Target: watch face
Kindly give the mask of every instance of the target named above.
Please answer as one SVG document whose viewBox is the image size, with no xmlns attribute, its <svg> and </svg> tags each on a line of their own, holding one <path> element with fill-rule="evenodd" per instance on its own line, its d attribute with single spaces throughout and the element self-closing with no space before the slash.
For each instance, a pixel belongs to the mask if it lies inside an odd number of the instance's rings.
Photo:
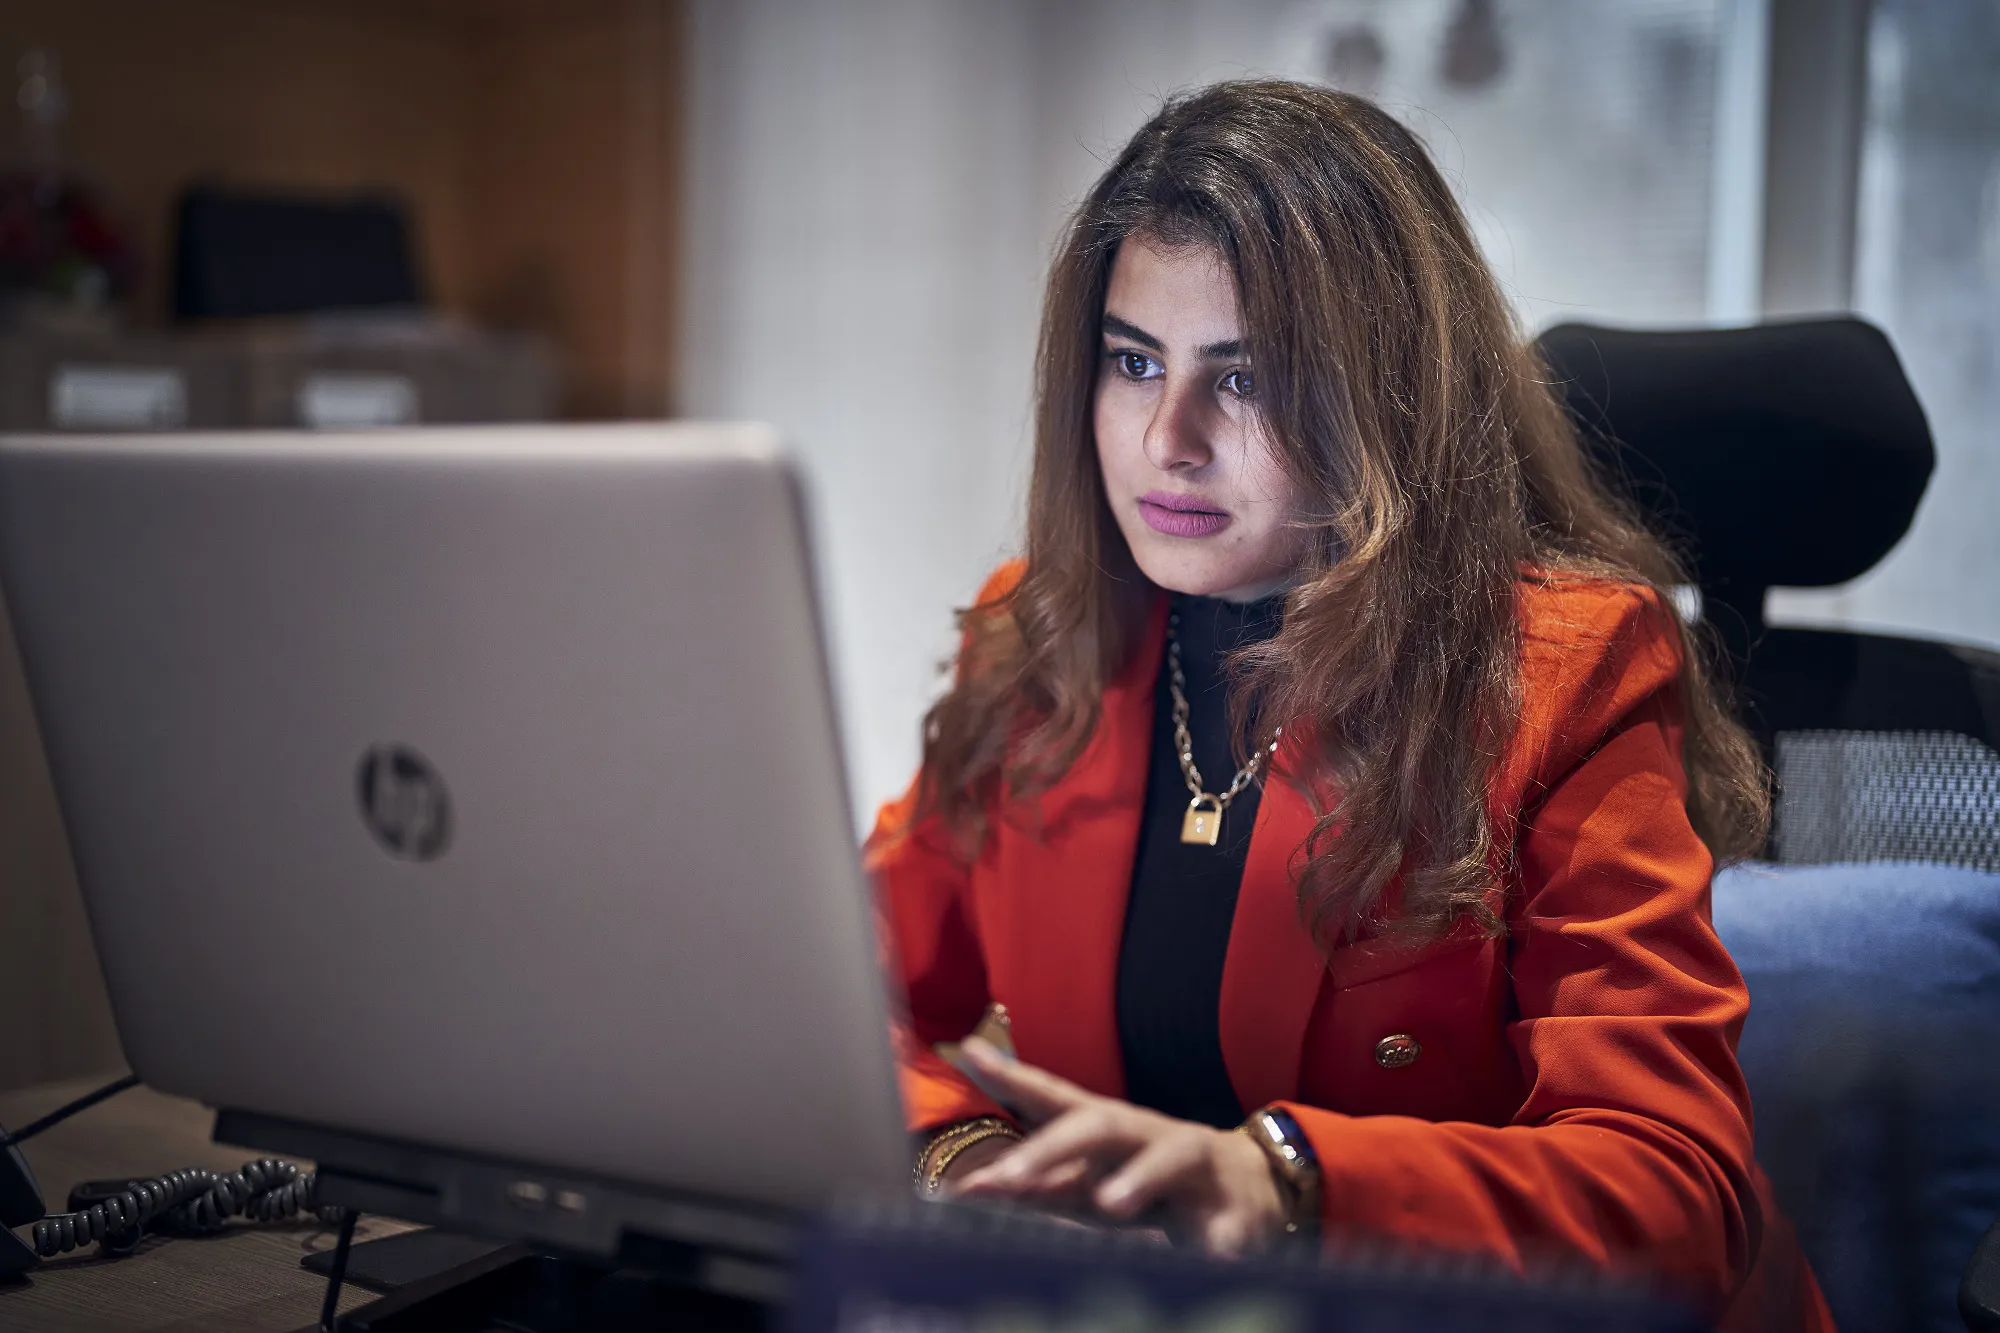
<svg viewBox="0 0 2000 1333">
<path fill-rule="evenodd" d="M 1267 1123 L 1266 1132 L 1288 1161 L 1302 1165 L 1316 1165 L 1316 1158 L 1309 1140 L 1295 1119 L 1289 1112 L 1274 1108 L 1264 1112 L 1263 1118 Z"/>
</svg>

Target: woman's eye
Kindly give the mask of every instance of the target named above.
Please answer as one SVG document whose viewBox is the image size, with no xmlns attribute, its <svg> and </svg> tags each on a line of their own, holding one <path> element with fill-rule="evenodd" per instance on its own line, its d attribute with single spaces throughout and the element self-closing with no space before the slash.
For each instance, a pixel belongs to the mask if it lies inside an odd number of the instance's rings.
<svg viewBox="0 0 2000 1333">
<path fill-rule="evenodd" d="M 1152 358 L 1135 351 L 1126 350 L 1113 352 L 1111 358 L 1121 375 L 1135 381 L 1155 378 L 1157 368 Z"/>
<path fill-rule="evenodd" d="M 1223 378 L 1222 386 L 1235 396 L 1247 399 L 1254 394 L 1254 381 L 1251 372 L 1245 368 L 1229 371 Z"/>
</svg>

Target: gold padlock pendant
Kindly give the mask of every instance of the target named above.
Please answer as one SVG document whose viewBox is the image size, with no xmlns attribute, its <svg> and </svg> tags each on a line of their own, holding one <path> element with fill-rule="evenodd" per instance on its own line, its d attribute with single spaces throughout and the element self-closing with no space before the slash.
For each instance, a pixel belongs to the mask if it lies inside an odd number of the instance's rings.
<svg viewBox="0 0 2000 1333">
<path fill-rule="evenodd" d="M 1180 838 L 1184 844 L 1214 846 L 1218 843 L 1223 813 L 1219 800 L 1210 794 L 1194 798 L 1185 814 Z"/>
</svg>

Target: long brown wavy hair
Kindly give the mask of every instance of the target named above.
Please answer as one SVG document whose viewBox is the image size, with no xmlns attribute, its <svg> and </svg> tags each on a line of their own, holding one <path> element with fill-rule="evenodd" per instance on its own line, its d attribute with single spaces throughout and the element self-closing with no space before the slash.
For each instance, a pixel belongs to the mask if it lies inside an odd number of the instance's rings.
<svg viewBox="0 0 2000 1333">
<path fill-rule="evenodd" d="M 1257 714 L 1313 736 L 1316 771 L 1286 775 L 1314 797 L 1316 819 L 1296 885 L 1304 922 L 1324 948 L 1379 920 L 1399 876 L 1393 928 L 1430 938 L 1469 918 L 1491 933 L 1501 928 L 1485 897 L 1511 847 L 1488 811 L 1488 781 L 1518 718 L 1518 583 L 1524 569 L 1614 579 L 1661 591 L 1686 580 L 1675 559 L 1600 483 L 1493 279 L 1447 186 L 1412 133 L 1367 100 L 1324 88 L 1277 81 L 1232 81 L 1168 102 L 1133 138 L 1075 211 L 1051 267 L 1039 344 L 1035 448 L 1023 576 L 1007 594 L 961 613 L 962 647 L 953 685 L 926 717 L 918 812 L 938 814 L 967 850 L 978 848 L 996 812 L 1051 785 L 1073 762 L 1097 726 L 1104 687 L 1135 651 L 1155 589 L 1138 570 L 1105 499 L 1091 428 L 1103 309 L 1112 263 L 1125 238 L 1213 248 L 1234 275 L 1264 424 L 1304 501 L 1309 550 L 1275 637 L 1232 658 L 1232 708 L 1241 756 Z M 1768 798 L 1759 751 L 1724 706 L 1704 642 L 1661 596 L 1656 600 L 1682 636 L 1688 814 L 1719 862 L 1754 853 L 1768 825 Z"/>
</svg>

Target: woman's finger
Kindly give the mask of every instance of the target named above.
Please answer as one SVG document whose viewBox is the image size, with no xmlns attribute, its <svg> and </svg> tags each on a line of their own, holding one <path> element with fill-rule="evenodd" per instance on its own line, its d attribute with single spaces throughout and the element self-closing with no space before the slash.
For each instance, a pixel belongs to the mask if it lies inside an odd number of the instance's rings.
<svg viewBox="0 0 2000 1333">
<path fill-rule="evenodd" d="M 1207 1157 L 1201 1136 L 1178 1129 L 1153 1138 L 1104 1180 L 1093 1193 L 1093 1201 L 1101 1212 L 1120 1219 L 1133 1217 L 1157 1201 L 1195 1194 L 1206 1194 Z M 1181 1202 L 1199 1202 L 1182 1197 Z"/>
<path fill-rule="evenodd" d="M 1040 1194 L 1045 1201 L 1058 1202 L 1065 1201 L 1087 1211 L 1090 1207 L 1090 1187 L 1097 1173 L 1094 1164 L 1086 1158 L 1073 1158 L 1067 1162 L 1056 1165 L 1041 1173 L 1038 1182 Z"/>
<path fill-rule="evenodd" d="M 1091 1163 L 1082 1159 L 1074 1159 L 1041 1172 L 1032 1183 L 1033 1189 L 1001 1196 L 996 1189 L 967 1190 L 978 1170 L 969 1171 L 963 1176 L 946 1182 L 943 1192 L 952 1197 L 964 1192 L 975 1195 L 1016 1198 L 1032 1196 L 1039 1205 L 1073 1207 L 1080 1212 L 1095 1212 L 1090 1189 L 1097 1174 Z"/>
<path fill-rule="evenodd" d="M 1070 1188 L 1080 1178 L 1073 1168 L 1076 1163 L 1094 1170 L 1106 1157 L 1121 1158 L 1139 1148 L 1145 1140 L 1143 1117 L 1128 1107 L 1107 1099 L 1093 1098 L 1086 1104 L 1073 1108 L 1037 1130 L 1002 1159 L 964 1178 L 967 1191 L 1014 1195 L 1044 1193 L 1057 1181 Z"/>
<path fill-rule="evenodd" d="M 1056 1075 L 1005 1055 L 983 1038 L 969 1037 L 959 1045 L 960 1056 L 971 1065 L 981 1084 L 986 1086 L 1019 1115 L 1034 1123 L 1050 1120 L 1095 1095 Z"/>
</svg>

